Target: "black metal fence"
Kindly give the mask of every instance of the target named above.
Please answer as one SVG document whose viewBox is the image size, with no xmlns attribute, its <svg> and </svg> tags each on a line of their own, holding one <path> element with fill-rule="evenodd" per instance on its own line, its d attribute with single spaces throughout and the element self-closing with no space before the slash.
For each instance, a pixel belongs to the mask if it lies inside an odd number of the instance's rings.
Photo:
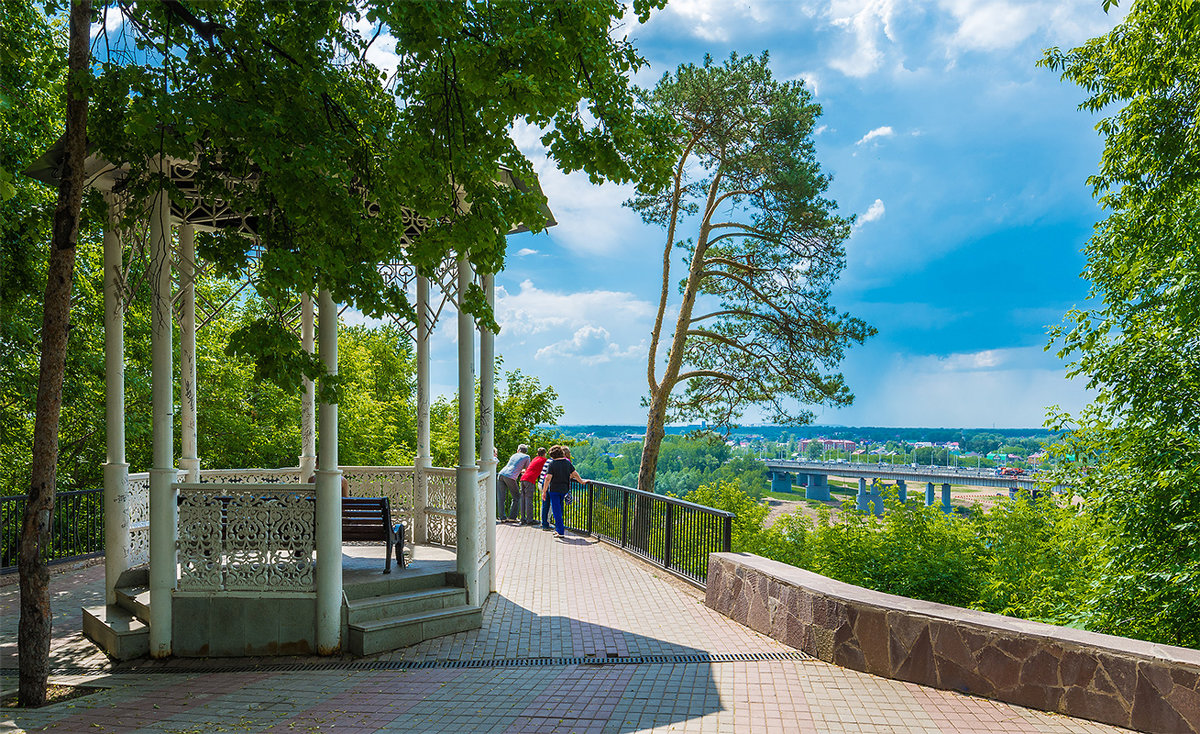
<svg viewBox="0 0 1200 734">
<path fill-rule="evenodd" d="M 564 524 L 570 529 L 592 535 L 648 560 L 679 576 L 702 586 L 706 585 L 709 553 L 731 551 L 732 513 L 620 485 L 592 481 L 585 485 L 572 482 L 573 502 L 564 508 Z M 540 495 L 535 500 L 535 511 L 540 512 Z"/>
<path fill-rule="evenodd" d="M 57 492 L 50 531 L 51 541 L 45 553 L 46 562 L 52 564 L 100 556 L 104 554 L 103 493 L 101 489 Z M 0 573 L 9 573 L 16 570 L 22 523 L 28 497 L 24 495 L 0 496 Z"/>
</svg>

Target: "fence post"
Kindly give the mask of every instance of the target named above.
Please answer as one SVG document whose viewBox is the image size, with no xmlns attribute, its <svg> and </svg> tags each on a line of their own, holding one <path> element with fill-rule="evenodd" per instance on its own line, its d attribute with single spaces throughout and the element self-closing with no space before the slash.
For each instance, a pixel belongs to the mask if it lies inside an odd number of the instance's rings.
<svg viewBox="0 0 1200 734">
<path fill-rule="evenodd" d="M 594 502 L 594 486 L 590 483 L 588 483 L 587 488 L 587 534 L 592 536 L 593 530 Z"/>
<path fill-rule="evenodd" d="M 621 547 L 623 548 L 627 545 L 628 535 L 628 525 L 627 520 L 628 516 L 629 496 L 629 492 L 622 492 L 621 528 Z"/>
<path fill-rule="evenodd" d="M 664 545 L 664 567 L 670 570 L 671 566 L 673 535 L 673 503 L 668 502 L 666 506 L 666 523 Z"/>
<path fill-rule="evenodd" d="M 723 519 L 724 523 L 723 532 L 723 547 L 722 552 L 731 552 L 731 540 L 732 518 L 731 516 L 725 516 Z"/>
</svg>

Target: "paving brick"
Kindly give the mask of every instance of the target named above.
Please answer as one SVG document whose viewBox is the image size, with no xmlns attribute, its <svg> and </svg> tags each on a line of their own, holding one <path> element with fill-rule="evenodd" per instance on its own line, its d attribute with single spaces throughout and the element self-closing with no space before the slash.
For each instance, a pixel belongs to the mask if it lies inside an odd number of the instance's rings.
<svg viewBox="0 0 1200 734">
<path fill-rule="evenodd" d="M 1112 727 L 878 677 L 813 660 L 747 660 L 724 663 L 664 662 L 629 664 L 390 670 L 301 670 L 283 673 L 188 673 L 184 667 L 201 661 L 177 661 L 180 673 L 117 672 L 93 681 L 109 688 L 88 697 L 34 711 L 0 712 L 0 731 L 178 732 L 219 730 L 265 732 L 335 731 L 353 734 L 377 732 L 573 732 L 596 734 L 639 731 L 708 734 L 794 732 L 915 732 L 926 734 L 1017 732 L 1041 734 L 1118 732 Z M 535 528 L 498 525 L 498 590 L 485 605 L 482 628 L 427 641 L 374 659 L 407 661 L 536 658 L 793 652 L 785 646 L 705 607 L 703 593 L 609 546 L 576 535 L 562 542 Z M 78 633 L 78 607 L 103 593 L 103 575 L 92 568 L 52 578 L 55 619 L 54 663 L 92 663 L 103 659 Z M 6 642 L 15 638 L 15 586 L 0 588 L 0 629 Z M 5 672 L 13 669 L 10 646 L 0 650 Z M 74 607 L 74 618 L 60 607 Z"/>
</svg>

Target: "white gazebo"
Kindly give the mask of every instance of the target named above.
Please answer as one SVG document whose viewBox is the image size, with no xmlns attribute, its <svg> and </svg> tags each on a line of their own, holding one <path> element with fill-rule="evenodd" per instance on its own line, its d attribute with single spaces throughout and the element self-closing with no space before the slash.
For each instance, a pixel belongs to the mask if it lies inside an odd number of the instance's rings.
<svg viewBox="0 0 1200 734">
<path fill-rule="evenodd" d="M 466 257 L 444 263 L 434 278 L 420 276 L 409 263 L 381 263 L 379 271 L 416 295 L 417 324 L 402 324 L 417 343 L 418 454 L 412 467 L 347 467 L 353 494 L 389 497 L 394 521 L 406 523 L 409 541 L 454 548 L 453 568 L 433 569 L 457 601 L 439 601 L 441 611 L 426 618 L 412 612 L 354 623 L 364 595 L 398 600 L 407 589 L 430 588 L 417 566 L 384 576 L 381 563 L 368 584 L 351 593 L 343 558 L 337 404 L 316 402 L 316 387 L 308 380 L 302 402 L 298 466 L 278 469 L 202 469 L 197 447 L 195 340 L 198 304 L 203 325 L 225 304 L 197 303 L 194 284 L 205 269 L 195 256 L 194 231 L 232 229 L 254 240 L 254 219 L 220 202 L 202 200 L 192 184 L 196 169 L 192 162 L 165 158 L 156 163 L 186 196 L 183 207 L 160 190 L 147 201 L 132 201 L 125 192 L 127 171 L 92 154 L 85 165 L 88 185 L 104 193 L 111 214 L 103 238 L 104 260 L 107 461 L 104 470 L 106 606 L 84 610 L 84 632 L 114 657 L 225 655 L 369 653 L 480 625 L 480 608 L 495 585 L 494 334 L 479 329 L 461 306 L 461 295 L 474 280 L 494 303 L 493 276 L 475 274 Z M 129 264 L 138 252 L 146 256 L 152 313 L 152 464 L 146 473 L 131 474 L 125 455 L 123 314 L 133 293 L 128 280 Z M 459 421 L 458 467 L 433 468 L 430 450 L 430 333 L 445 303 L 457 309 Z M 323 288 L 315 298 L 305 292 L 296 307 L 302 347 L 317 352 L 328 374 L 336 374 L 339 306 Z M 173 362 L 172 317 L 180 327 L 181 456 L 176 463 L 173 430 L 175 374 Z M 58 183 L 63 149 L 56 145 L 27 172 L 45 183 Z M 145 216 L 144 240 L 120 229 L 120 213 L 131 209 Z M 477 335 L 480 365 L 480 456 L 475 455 L 475 356 Z M 407 223 L 406 239 L 421 234 L 422 220 L 414 214 Z M 503 168 L 497 177 L 500 184 L 525 187 Z"/>
</svg>

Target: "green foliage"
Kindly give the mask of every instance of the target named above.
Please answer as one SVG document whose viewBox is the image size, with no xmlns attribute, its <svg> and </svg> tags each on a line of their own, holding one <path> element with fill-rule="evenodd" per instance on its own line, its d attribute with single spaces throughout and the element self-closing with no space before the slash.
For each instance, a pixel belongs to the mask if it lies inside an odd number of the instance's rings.
<svg viewBox="0 0 1200 734">
<path fill-rule="evenodd" d="M 1055 496 L 1000 502 L 986 512 L 977 511 L 966 517 L 944 514 L 938 506 L 926 507 L 917 499 L 901 505 L 894 488 L 885 491 L 886 513 L 881 517 L 854 511 L 852 500 L 846 500 L 838 517 L 823 505 L 815 523 L 801 513 L 783 514 L 766 528 L 767 507 L 725 481 L 705 485 L 687 495 L 689 501 L 736 513 L 733 525 L 733 551 L 751 552 L 859 586 L 904 596 L 1058 624 L 1085 625 L 1094 629 L 1107 629 L 1106 621 L 1082 609 L 1095 595 L 1095 571 L 1106 564 L 1102 542 L 1107 529 L 1091 511 Z M 1128 636 L 1143 636 L 1146 625 L 1134 623 L 1120 632 Z M 1136 609 L 1121 617 L 1126 621 L 1147 609 Z"/>
<path fill-rule="evenodd" d="M 587 171 L 593 180 L 636 181 L 640 187 L 662 185 L 673 153 L 672 122 L 635 106 L 628 77 L 645 63 L 630 43 L 609 31 L 624 18 L 624 5 L 613 0 L 568 3 L 522 2 L 251 2 L 234 3 L 122 3 L 105 11 L 125 15 L 124 36 L 98 40 L 101 62 L 88 88 L 94 101 L 88 128 L 90 143 L 114 164 L 128 166 L 128 194 L 142 200 L 161 184 L 153 163 L 158 154 L 196 161 L 195 193 L 253 214 L 262 250 L 254 286 L 266 301 L 287 301 L 316 287 L 328 288 L 335 300 L 371 316 L 414 315 L 404 291 L 379 273 L 379 263 L 405 262 L 430 275 L 448 257 L 466 256 L 478 272 L 495 273 L 503 266 L 506 233 L 518 222 L 537 232 L 547 223 L 545 204 L 532 168 L 509 136 L 512 125 L 524 121 L 545 129 L 543 140 L 562 169 Z M 296 337 L 261 321 L 244 322 L 230 341 L 234 354 L 254 357 L 259 373 L 289 387 L 320 369 L 302 353 Z M 248 242 L 232 234 L 198 240 L 198 253 L 227 275 L 248 265 Z M 378 30 L 394 35 L 396 73 L 390 77 L 372 64 L 368 52 Z M 473 283 L 463 295 L 464 307 L 482 323 L 496 327 L 481 289 Z M 422 234 L 410 243 L 403 238 L 414 212 L 424 217 Z M 498 184 L 501 165 L 511 170 L 516 185 Z M 636 2 L 641 20 L 661 2 Z M 356 24 L 372 29 L 361 36 Z"/>
<path fill-rule="evenodd" d="M 1090 510 L 1107 525 L 1095 587 L 1084 606 L 1084 623 L 1093 628 L 1177 644 L 1200 646 L 1200 444 L 1200 363 L 1195 350 L 1200 341 L 1200 111 L 1200 87 L 1186 82 L 1200 75 L 1200 13 L 1195 2 L 1150 0 L 1133 4 L 1126 19 L 1111 32 L 1068 52 L 1049 50 L 1042 62 L 1088 92 L 1081 109 L 1110 113 L 1096 127 L 1106 140 L 1098 172 L 1088 180 L 1107 214 L 1087 244 L 1085 277 L 1092 282 L 1091 309 L 1071 311 L 1053 335 L 1070 374 L 1084 376 L 1096 395 L 1094 403 L 1077 416 L 1053 415 L 1051 426 L 1076 429 L 1057 453 L 1074 461 L 1065 466 L 1062 479 L 1078 487 Z"/>
<path fill-rule="evenodd" d="M 689 493 L 684 498 L 689 502 L 730 512 L 735 514 L 731 535 L 731 544 L 733 552 L 761 553 L 763 526 L 769 510 L 766 504 L 751 498 L 732 483 L 719 481 L 714 483 L 704 485 Z"/>
</svg>

